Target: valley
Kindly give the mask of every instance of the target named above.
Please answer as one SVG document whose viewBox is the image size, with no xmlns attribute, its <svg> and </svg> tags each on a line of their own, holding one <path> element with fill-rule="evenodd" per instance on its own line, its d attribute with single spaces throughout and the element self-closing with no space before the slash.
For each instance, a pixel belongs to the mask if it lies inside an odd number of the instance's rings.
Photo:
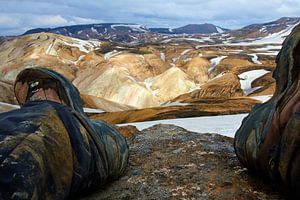
<svg viewBox="0 0 300 200">
<path fill-rule="evenodd" d="M 192 34 L 182 33 L 186 29 L 180 29 L 180 33 L 152 30 L 141 26 L 124 24 L 106 24 L 107 34 L 114 34 L 127 32 L 138 35 L 137 41 L 101 40 L 94 37 L 87 40 L 62 35 L 55 34 L 53 30 L 39 30 L 28 31 L 25 35 L 13 37 L 3 37 L 0 41 L 0 88 L 2 92 L 0 96 L 0 101 L 13 105 L 17 104 L 13 91 L 13 83 L 16 76 L 24 68 L 40 66 L 47 67 L 62 73 L 79 89 L 87 110 L 94 110 L 89 115 L 96 119 L 102 119 L 114 123 L 123 123 L 152 120 L 213 115 L 245 113 L 249 112 L 253 106 L 261 103 L 260 98 L 266 96 L 272 96 L 275 90 L 275 82 L 271 75 L 275 67 L 275 58 L 281 48 L 281 44 L 285 38 L 298 23 L 299 18 L 283 18 L 273 22 L 257 25 L 251 25 L 238 30 L 226 30 L 203 34 Z M 2 111 L 10 110 L 9 106 L 5 105 Z M 147 38 L 147 41 L 140 38 L 139 37 Z M 192 30 L 190 25 L 187 30 Z"/>
</svg>

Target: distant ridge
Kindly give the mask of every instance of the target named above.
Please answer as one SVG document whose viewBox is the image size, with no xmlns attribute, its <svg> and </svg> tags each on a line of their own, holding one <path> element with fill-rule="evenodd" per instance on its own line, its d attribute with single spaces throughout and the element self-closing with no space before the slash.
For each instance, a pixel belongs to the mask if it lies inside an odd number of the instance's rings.
<svg viewBox="0 0 300 200">
<path fill-rule="evenodd" d="M 228 29 L 213 25 L 214 24 L 210 24 L 204 23 L 206 24 L 191 24 L 177 28 L 172 29 L 168 28 L 150 28 L 150 31 L 158 33 L 173 34 L 208 34 L 217 33 L 221 33 L 231 30 L 229 29 Z"/>
<path fill-rule="evenodd" d="M 281 31 L 300 22 L 300 18 L 296 17 L 283 17 L 279 19 L 274 21 L 260 24 L 254 24 L 246 26 L 240 29 L 231 31 L 231 34 L 236 37 L 241 36 L 239 37 L 253 38 L 262 37 L 266 36 L 270 34 L 276 33 Z"/>
<path fill-rule="evenodd" d="M 256 24 L 251 24 L 240 29 L 232 30 L 228 29 L 208 23 L 200 24 L 190 24 L 176 28 L 148 28 L 142 25 L 133 23 L 112 23 L 90 24 L 66 26 L 53 28 L 38 28 L 29 30 L 23 35 L 44 32 L 48 32 L 62 35 L 87 40 L 94 39 L 98 40 L 125 43 L 155 43 L 165 37 L 170 37 L 184 35 L 194 36 L 199 35 L 220 35 L 226 33 L 229 37 L 233 37 L 239 40 L 239 38 L 242 40 L 246 38 L 250 39 L 253 38 L 262 38 L 274 33 L 286 30 L 287 28 L 300 22 L 300 18 L 292 17 L 283 17 L 279 19 L 271 22 Z"/>
<path fill-rule="evenodd" d="M 88 39 L 92 39 L 111 40 L 119 42 L 129 42 L 137 36 L 135 35 L 148 33 L 153 34 L 203 34 L 222 33 L 229 30 L 212 24 L 192 24 L 177 28 L 173 29 L 169 28 L 147 28 L 143 25 L 131 23 L 103 23 L 99 24 L 95 24 L 79 25 L 68 26 L 53 28 L 38 28 L 29 30 L 23 34 L 25 35 L 28 34 L 44 32 L 49 32 L 54 33 L 86 40 Z"/>
</svg>

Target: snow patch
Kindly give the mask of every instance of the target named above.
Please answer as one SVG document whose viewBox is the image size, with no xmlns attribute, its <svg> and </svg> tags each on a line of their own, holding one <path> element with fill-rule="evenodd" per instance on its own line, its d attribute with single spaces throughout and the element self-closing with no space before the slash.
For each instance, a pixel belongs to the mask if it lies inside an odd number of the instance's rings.
<svg viewBox="0 0 300 200">
<path fill-rule="evenodd" d="M 165 53 L 162 53 L 161 51 L 160 56 L 161 60 L 165 61 L 166 57 L 165 59 Z"/>
<path fill-rule="evenodd" d="M 214 40 L 209 37 L 202 37 L 201 39 L 207 42 L 214 42 Z"/>
<path fill-rule="evenodd" d="M 120 54 L 121 52 L 116 51 L 118 50 L 114 50 L 110 52 L 109 52 L 104 55 L 104 59 L 107 60 L 116 55 Z"/>
<path fill-rule="evenodd" d="M 190 90 L 186 93 L 190 93 L 194 91 L 202 89 L 199 87 L 201 86 L 197 86 L 197 85 L 188 89 Z"/>
<path fill-rule="evenodd" d="M 272 96 L 273 95 L 265 95 L 261 96 L 254 96 L 250 98 L 255 99 L 261 101 L 263 103 L 267 102 Z"/>
<path fill-rule="evenodd" d="M 193 49 L 186 49 L 188 50 L 184 50 L 181 54 L 181 56 L 185 55 L 186 54 L 192 50 Z"/>
<path fill-rule="evenodd" d="M 16 108 L 20 108 L 20 106 L 19 105 L 15 105 L 3 102 L 0 102 L 0 105 L 8 106 Z"/>
<path fill-rule="evenodd" d="M 79 50 L 83 52 L 88 53 L 93 50 L 96 43 L 99 44 L 100 44 L 100 42 L 92 41 L 86 41 L 78 39 L 73 38 L 73 43 L 69 43 L 65 41 L 64 40 L 64 44 L 66 44 L 66 45 L 75 47 L 79 48 Z"/>
<path fill-rule="evenodd" d="M 233 44 L 236 45 L 252 45 L 269 44 L 282 44 L 284 40 L 291 32 L 293 28 L 299 24 L 300 23 L 297 23 L 293 25 L 290 25 L 285 29 L 281 31 L 276 33 L 270 34 L 267 36 L 263 38 L 256 40 L 247 42 L 235 43 Z"/>
<path fill-rule="evenodd" d="M 266 32 L 267 31 L 265 26 L 264 26 L 258 31 L 261 32 Z"/>
<path fill-rule="evenodd" d="M 237 76 L 240 78 L 241 89 L 242 89 L 245 96 L 246 96 L 251 93 L 260 88 L 261 87 L 252 88 L 251 85 L 253 81 L 257 79 L 270 72 L 264 69 L 259 69 L 261 70 L 253 70 L 245 72 Z"/>
<path fill-rule="evenodd" d="M 173 63 L 176 63 L 182 56 L 186 54 L 193 49 L 187 49 L 185 50 L 177 57 L 172 59 Z"/>
<path fill-rule="evenodd" d="M 153 126 L 159 124 L 171 124 L 182 127 L 190 131 L 201 133 L 215 133 L 229 137 L 234 137 L 236 131 L 237 131 L 241 124 L 243 119 L 248 115 L 246 114 L 240 114 L 236 115 L 228 115 L 212 116 L 206 117 L 184 118 L 174 119 L 162 120 L 142 122 L 138 122 L 125 124 L 119 124 L 119 126 L 133 125 L 135 126 L 140 130 L 142 130 Z"/>
<path fill-rule="evenodd" d="M 198 43 L 203 43 L 206 41 L 204 39 L 192 38 L 183 38 L 183 39 L 191 41 L 200 42 Z"/>
<path fill-rule="evenodd" d="M 256 64 L 263 64 L 259 61 L 258 60 L 258 56 L 254 53 L 250 54 L 247 55 L 251 56 L 252 62 Z"/>
<path fill-rule="evenodd" d="M 280 50 L 282 46 L 280 45 L 267 45 L 267 46 L 259 48 L 256 48 L 252 50 L 259 51 L 263 51 L 278 50 L 279 51 Z"/>
<path fill-rule="evenodd" d="M 271 44 L 276 44 L 281 45 L 287 36 L 290 34 L 294 27 L 298 25 L 300 23 L 295 23 L 297 24 L 290 25 L 285 29 L 281 31 L 276 33 L 270 34 L 268 36 L 258 39 L 249 38 L 244 40 L 245 41 L 237 42 L 232 42 L 231 40 L 235 38 L 226 38 L 226 40 L 222 42 L 224 43 L 222 44 L 200 45 L 196 46 L 196 49 L 203 48 L 203 47 L 222 46 L 253 46 Z"/>
<path fill-rule="evenodd" d="M 132 31 L 141 32 L 148 32 L 148 31 L 144 26 L 137 24 L 114 24 L 116 25 L 111 25 L 111 28 L 114 30 L 116 30 L 117 27 L 127 27 L 131 29 Z"/>
<path fill-rule="evenodd" d="M 260 52 L 256 54 L 264 55 L 277 56 L 277 54 L 280 52 L 274 51 L 270 51 L 266 52 Z"/>
<path fill-rule="evenodd" d="M 91 31 L 97 34 L 99 34 L 97 30 L 93 27 L 91 27 Z"/>
<path fill-rule="evenodd" d="M 168 102 L 160 106 L 163 107 L 177 106 L 183 106 L 192 105 L 189 103 L 185 103 L 177 101 L 173 102 L 169 102 L 171 101 Z"/>
<path fill-rule="evenodd" d="M 187 58 L 182 62 L 186 63 L 192 60 L 192 58 Z"/>
<path fill-rule="evenodd" d="M 228 50 L 223 50 L 229 53 L 240 53 L 244 51 L 245 50 L 237 49 L 232 49 Z"/>
<path fill-rule="evenodd" d="M 220 33 L 224 33 L 225 31 L 219 27 L 216 27 L 217 32 Z"/>
<path fill-rule="evenodd" d="M 210 74 L 222 60 L 228 56 L 219 56 L 221 57 L 217 57 L 210 60 L 211 66 L 208 70 L 209 75 Z"/>
<path fill-rule="evenodd" d="M 48 47 L 45 53 L 49 55 L 50 55 L 50 52 L 52 48 L 54 43 L 51 43 Z"/>
<path fill-rule="evenodd" d="M 106 111 L 99 109 L 86 108 L 83 108 L 84 112 L 87 113 L 102 113 Z"/>
</svg>

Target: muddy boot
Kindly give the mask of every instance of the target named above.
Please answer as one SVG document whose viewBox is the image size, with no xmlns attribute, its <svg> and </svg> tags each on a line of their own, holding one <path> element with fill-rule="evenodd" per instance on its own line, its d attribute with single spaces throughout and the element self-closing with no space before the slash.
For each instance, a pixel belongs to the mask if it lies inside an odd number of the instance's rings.
<svg viewBox="0 0 300 200">
<path fill-rule="evenodd" d="M 284 184 L 286 189 L 290 195 L 295 196 L 300 196 L 300 153 L 300 112 L 297 112 L 292 116 L 287 124 L 285 129 L 283 133 L 280 145 L 279 168 L 281 179 Z"/>
</svg>

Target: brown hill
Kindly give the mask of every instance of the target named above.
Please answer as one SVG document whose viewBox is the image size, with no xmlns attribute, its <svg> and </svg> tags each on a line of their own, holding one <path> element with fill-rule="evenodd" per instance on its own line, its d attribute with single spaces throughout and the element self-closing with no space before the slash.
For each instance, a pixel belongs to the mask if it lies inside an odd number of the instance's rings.
<svg viewBox="0 0 300 200">
<path fill-rule="evenodd" d="M 38 66 L 49 67 L 61 73 L 72 81 L 83 95 L 93 96 L 85 99 L 86 105 L 108 111 L 116 111 L 140 108 L 158 107 L 172 100 L 181 95 L 199 98 L 226 98 L 242 96 L 237 75 L 243 72 L 258 69 L 264 69 L 273 70 L 271 59 L 267 56 L 258 57 L 263 64 L 254 64 L 249 55 L 245 53 L 227 53 L 225 47 L 219 47 L 209 46 L 198 50 L 192 43 L 183 45 L 155 45 L 141 44 L 137 46 L 124 45 L 107 42 L 86 41 L 49 33 L 38 33 L 17 37 L 5 38 L 1 40 L 0 49 L 0 74 L 2 78 L 0 82 L 0 88 L 3 92 L 0 96 L 0 101 L 15 103 L 12 91 L 12 83 L 17 73 L 24 68 Z M 208 71 L 213 66 L 212 58 L 228 56 L 220 62 L 209 75 Z M 255 84 L 271 93 L 273 87 L 268 87 L 267 81 L 259 81 Z M 243 47 L 243 51 L 253 52 L 250 47 Z M 236 48 L 232 46 L 230 52 Z"/>
<path fill-rule="evenodd" d="M 89 42 L 50 33 L 40 33 L 38 34 L 34 34 L 17 37 L 8 38 L 1 43 L 0 54 L 0 73 L 5 80 L 13 81 L 17 74 L 23 69 L 27 67 L 42 66 L 51 68 L 63 74 L 71 80 L 75 79 L 75 73 L 77 69 L 76 64 L 81 56 L 86 54 L 100 44 L 99 42 Z"/>
<path fill-rule="evenodd" d="M 142 109 L 119 112 L 106 113 L 94 114 L 90 114 L 91 118 L 99 120 L 103 120 L 114 124 L 134 122 L 156 120 L 181 118 L 186 117 L 209 116 L 225 114 L 229 114 L 246 113 L 250 111 L 253 106 L 260 103 L 259 101 L 249 98 L 235 98 L 233 99 L 200 99 L 192 101 L 187 104 L 184 104 L 176 106 L 172 106 L 172 105 L 164 107 Z"/>
<path fill-rule="evenodd" d="M 202 84 L 208 81 L 208 70 L 211 65 L 209 61 L 207 59 L 199 57 L 194 57 L 183 66 L 186 70 L 186 72 L 191 79 L 192 80 L 196 83 L 198 84 Z"/>
<path fill-rule="evenodd" d="M 201 86 L 201 88 L 190 93 L 184 94 L 179 96 L 175 99 L 172 101 L 184 101 L 187 99 L 191 99 L 212 98 L 224 98 L 239 97 L 243 96 L 243 93 L 240 87 L 240 83 L 237 75 L 230 73 L 226 73 L 222 76 L 214 79 Z"/>
</svg>

